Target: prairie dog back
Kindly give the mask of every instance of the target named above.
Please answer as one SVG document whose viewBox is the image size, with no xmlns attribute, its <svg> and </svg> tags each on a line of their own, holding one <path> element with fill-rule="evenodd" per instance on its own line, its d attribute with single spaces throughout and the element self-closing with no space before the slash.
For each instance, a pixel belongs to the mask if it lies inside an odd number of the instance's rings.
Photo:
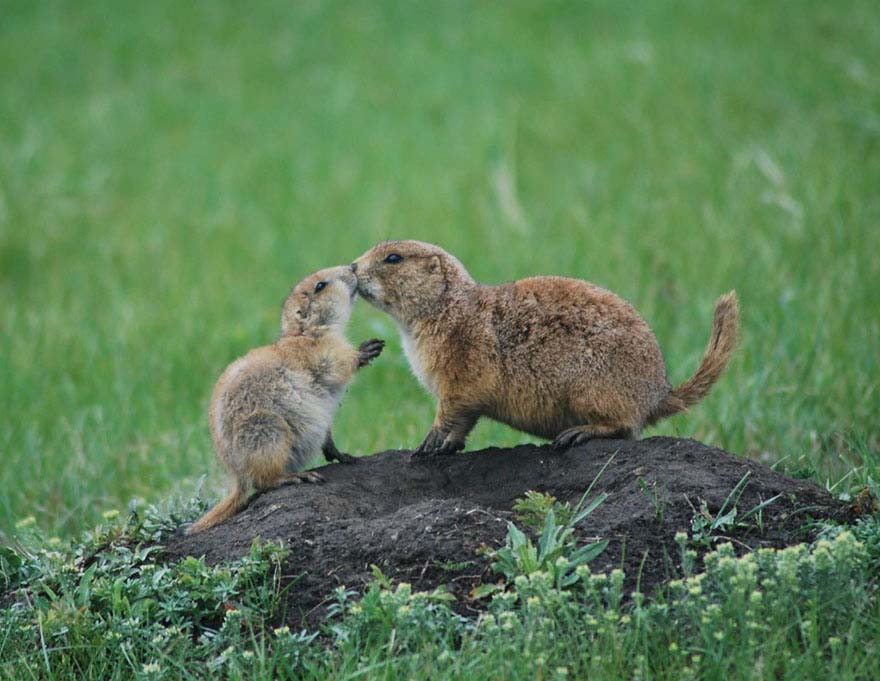
<svg viewBox="0 0 880 681">
<path fill-rule="evenodd" d="M 583 404 L 585 387 L 605 403 L 592 410 L 594 416 L 603 411 L 630 412 L 635 432 L 660 403 L 670 388 L 660 347 L 647 324 L 629 304 L 607 290 L 584 281 L 561 277 L 531 277 L 508 284 L 484 287 L 487 300 L 485 320 L 493 330 L 499 371 L 495 384 L 498 397 L 488 405 L 487 415 L 524 431 L 552 439 L 570 425 L 571 416 L 558 406 Z"/>
</svg>

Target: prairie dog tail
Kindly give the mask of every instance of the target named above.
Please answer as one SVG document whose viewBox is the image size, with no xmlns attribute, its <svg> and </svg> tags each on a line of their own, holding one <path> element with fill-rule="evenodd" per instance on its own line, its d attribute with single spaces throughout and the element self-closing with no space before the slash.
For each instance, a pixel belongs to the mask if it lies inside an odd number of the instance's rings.
<svg viewBox="0 0 880 681">
<path fill-rule="evenodd" d="M 260 490 L 271 488 L 283 482 L 291 456 L 294 434 L 287 422 L 275 412 L 260 409 L 252 412 L 235 421 L 234 432 L 231 436 L 231 447 L 225 451 L 226 465 L 233 478 L 232 486 L 228 495 L 185 531 L 190 534 L 210 528 L 232 517 L 246 505 L 251 485 Z"/>
<path fill-rule="evenodd" d="M 240 481 L 235 479 L 231 489 L 227 496 L 206 513 L 198 520 L 186 529 L 187 535 L 202 531 L 218 524 L 233 516 L 244 506 L 247 499 L 247 493 L 246 486 L 242 485 Z"/>
<path fill-rule="evenodd" d="M 738 300 L 735 291 L 731 291 L 717 299 L 711 336 L 698 369 L 692 377 L 679 386 L 672 389 L 646 421 L 651 424 L 689 408 L 705 397 L 725 369 L 736 346 L 739 318 Z"/>
</svg>

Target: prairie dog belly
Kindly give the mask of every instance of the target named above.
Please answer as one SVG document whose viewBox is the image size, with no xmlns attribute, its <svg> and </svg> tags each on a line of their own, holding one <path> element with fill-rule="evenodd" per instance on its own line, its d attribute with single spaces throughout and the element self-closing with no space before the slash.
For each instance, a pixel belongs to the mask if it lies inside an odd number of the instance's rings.
<svg viewBox="0 0 880 681">
<path fill-rule="evenodd" d="M 535 436 L 549 438 L 554 436 L 567 427 L 571 427 L 572 408 L 567 397 L 552 383 L 542 383 L 524 380 L 502 381 L 502 386 L 494 392 L 490 401 L 486 406 L 486 415 L 493 419 Z"/>
<path fill-rule="evenodd" d="M 332 416 L 341 396 L 322 390 L 316 390 L 309 375 L 281 364 L 273 364 L 254 367 L 236 363 L 230 369 L 232 373 L 224 391 L 219 397 L 219 408 L 213 411 L 218 432 L 225 440 L 231 440 L 238 423 L 254 412 L 270 412 L 282 418 L 290 428 L 294 437 L 294 449 L 304 455 L 313 454 L 321 447 L 331 424 Z"/>
</svg>

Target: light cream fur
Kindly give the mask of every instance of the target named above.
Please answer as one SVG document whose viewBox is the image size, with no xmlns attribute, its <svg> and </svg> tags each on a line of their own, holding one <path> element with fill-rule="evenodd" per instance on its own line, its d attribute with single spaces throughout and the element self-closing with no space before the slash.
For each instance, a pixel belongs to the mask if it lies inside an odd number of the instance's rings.
<svg viewBox="0 0 880 681">
<path fill-rule="evenodd" d="M 232 516 L 246 504 L 250 488 L 264 490 L 286 483 L 321 482 L 319 474 L 300 471 L 322 450 L 328 459 L 347 461 L 352 459 L 336 449 L 331 436 L 332 417 L 345 389 L 357 369 L 365 365 L 382 351 L 382 340 L 365 341 L 357 350 L 344 337 L 356 289 L 356 280 L 349 267 L 335 267 L 316 272 L 297 284 L 284 303 L 282 314 L 282 336 L 275 344 L 255 349 L 228 366 L 214 388 L 209 410 L 209 425 L 218 458 L 233 480 L 228 496 L 187 529 L 188 533 L 202 531 Z"/>
</svg>

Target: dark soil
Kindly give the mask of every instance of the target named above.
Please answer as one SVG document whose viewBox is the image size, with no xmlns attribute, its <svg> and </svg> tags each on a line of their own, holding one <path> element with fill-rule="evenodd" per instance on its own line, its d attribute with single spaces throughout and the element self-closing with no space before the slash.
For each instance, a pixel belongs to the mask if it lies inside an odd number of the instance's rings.
<svg viewBox="0 0 880 681">
<path fill-rule="evenodd" d="M 715 514 L 747 470 L 752 473 L 738 506 L 740 514 L 778 493 L 783 495 L 763 511 L 763 532 L 753 523 L 729 536 L 740 553 L 759 546 L 780 547 L 812 539 L 815 519 L 852 520 L 849 508 L 809 481 L 791 479 L 755 461 L 742 459 L 694 441 L 660 437 L 637 441 L 597 440 L 563 453 L 553 453 L 549 448 L 526 445 L 510 449 L 490 449 L 422 460 L 411 460 L 408 452 L 391 451 L 360 459 L 353 465 L 333 464 L 320 469 L 325 484 L 288 486 L 258 496 L 245 511 L 226 523 L 196 535 L 173 537 L 165 547 L 169 558 L 204 555 L 209 564 L 247 554 L 254 538 L 282 541 L 291 551 L 285 565 L 289 621 L 298 624 L 302 617 L 314 622 L 324 613 L 331 591 L 339 585 L 361 590 L 371 579 L 372 563 L 394 580 L 411 582 L 414 589 L 427 590 L 443 585 L 456 596 L 456 608 L 463 613 L 479 611 L 481 605 L 467 599 L 474 585 L 496 579 L 478 550 L 483 544 L 498 548 L 503 542 L 513 503 L 530 489 L 548 493 L 575 504 L 610 456 L 616 454 L 594 489 L 610 496 L 579 528 L 579 539 L 609 538 L 609 548 L 590 565 L 593 571 L 623 567 L 631 590 L 639 578 L 641 590 L 648 593 L 664 581 L 679 574 L 678 548 L 673 539 L 677 531 L 688 531 L 701 498 Z"/>
</svg>

